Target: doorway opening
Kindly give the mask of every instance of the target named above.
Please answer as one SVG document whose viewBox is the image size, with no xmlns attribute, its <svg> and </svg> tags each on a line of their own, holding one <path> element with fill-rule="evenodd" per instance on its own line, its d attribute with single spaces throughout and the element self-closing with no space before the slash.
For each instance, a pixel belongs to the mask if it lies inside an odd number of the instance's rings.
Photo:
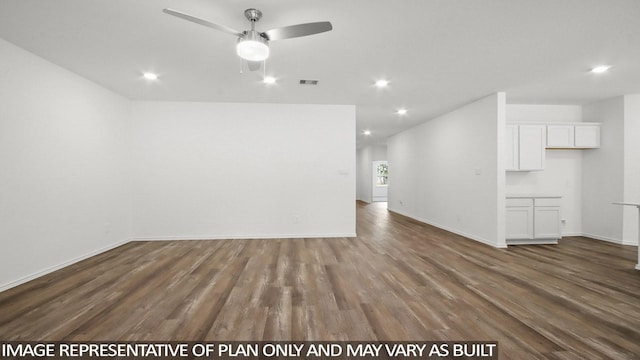
<svg viewBox="0 0 640 360">
<path fill-rule="evenodd" d="M 388 165 L 387 161 L 372 161 L 372 172 L 373 176 L 372 181 L 372 202 L 386 202 L 388 194 Z"/>
</svg>

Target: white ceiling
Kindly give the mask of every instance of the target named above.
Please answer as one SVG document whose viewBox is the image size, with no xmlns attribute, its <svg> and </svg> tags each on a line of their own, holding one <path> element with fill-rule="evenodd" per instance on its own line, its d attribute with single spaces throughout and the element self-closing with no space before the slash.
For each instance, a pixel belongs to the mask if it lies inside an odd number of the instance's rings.
<svg viewBox="0 0 640 360">
<path fill-rule="evenodd" d="M 583 104 L 614 96 L 640 92 L 640 0 L 329 0 L 222 0 L 0 0 L 0 37 L 131 99 L 147 100 L 337 104 L 356 104 L 357 110 L 358 146 L 380 142 L 390 135 L 496 91 L 506 91 L 509 103 Z M 304 22 L 331 21 L 335 30 L 313 36 L 272 42 L 266 73 L 278 78 L 278 84 L 268 86 L 261 83 L 262 72 L 240 72 L 234 37 L 161 13 L 166 6 L 241 30 L 249 27 L 242 11 L 253 6 L 264 13 L 257 27 L 258 31 Z M 608 74 L 594 75 L 587 71 L 596 64 L 609 64 L 614 66 Z M 150 84 L 140 76 L 146 70 L 161 74 L 158 82 Z M 317 79 L 321 83 L 316 87 L 298 85 L 299 79 Z M 381 77 L 391 82 L 387 89 L 374 88 L 373 83 Z M 394 113 L 398 107 L 406 107 L 410 113 L 401 117 Z M 361 134 L 364 128 L 373 131 L 368 138 Z"/>
</svg>

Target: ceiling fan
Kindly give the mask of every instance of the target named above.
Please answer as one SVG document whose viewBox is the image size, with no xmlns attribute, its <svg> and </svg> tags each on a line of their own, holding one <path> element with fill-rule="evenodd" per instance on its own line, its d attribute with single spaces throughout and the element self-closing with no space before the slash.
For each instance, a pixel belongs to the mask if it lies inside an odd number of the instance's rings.
<svg viewBox="0 0 640 360">
<path fill-rule="evenodd" d="M 261 19 L 262 13 L 260 10 L 252 8 L 245 10 L 244 14 L 251 24 L 251 30 L 240 31 L 185 13 L 176 10 L 165 8 L 163 12 L 183 19 L 227 33 L 237 37 L 237 55 L 243 59 L 247 60 L 249 69 L 253 71 L 259 69 L 261 62 L 268 58 L 269 54 L 269 41 L 279 40 L 312 35 L 332 30 L 332 25 L 329 21 L 298 24 L 273 29 L 262 32 L 255 31 L 255 23 Z"/>
</svg>

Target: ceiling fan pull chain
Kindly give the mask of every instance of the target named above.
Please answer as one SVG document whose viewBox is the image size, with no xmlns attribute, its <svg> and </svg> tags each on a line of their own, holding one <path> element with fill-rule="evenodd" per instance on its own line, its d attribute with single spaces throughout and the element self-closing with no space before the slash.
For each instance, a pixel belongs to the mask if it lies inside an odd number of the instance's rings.
<svg viewBox="0 0 640 360">
<path fill-rule="evenodd" d="M 239 73 L 242 74 L 243 74 L 242 61 L 242 59 L 240 58 L 238 58 L 239 62 L 239 71 L 240 69 Z"/>
</svg>

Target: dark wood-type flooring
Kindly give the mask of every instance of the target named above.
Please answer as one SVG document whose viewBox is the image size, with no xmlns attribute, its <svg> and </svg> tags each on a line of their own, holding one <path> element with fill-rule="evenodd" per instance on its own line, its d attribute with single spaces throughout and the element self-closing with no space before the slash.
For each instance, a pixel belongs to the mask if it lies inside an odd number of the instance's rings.
<svg viewBox="0 0 640 360">
<path fill-rule="evenodd" d="M 0 340 L 152 341 L 223 340 L 387 340 L 438 341 L 476 340 L 499 341 L 500 359 L 640 359 L 640 271 L 635 271 L 636 248 L 576 237 L 563 238 L 558 245 L 537 245 L 496 249 L 387 211 L 382 205 L 357 203 L 358 238 L 133 242 L 0 293 Z"/>
</svg>

